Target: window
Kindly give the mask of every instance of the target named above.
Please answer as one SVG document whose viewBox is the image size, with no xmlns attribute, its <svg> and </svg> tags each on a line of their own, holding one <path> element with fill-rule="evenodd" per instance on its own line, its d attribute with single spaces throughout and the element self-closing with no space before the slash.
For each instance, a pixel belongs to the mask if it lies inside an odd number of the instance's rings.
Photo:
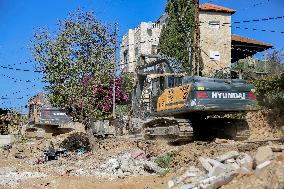
<svg viewBox="0 0 284 189">
<path fill-rule="evenodd" d="M 135 57 L 138 58 L 138 56 L 139 50 L 137 46 L 135 49 Z"/>
<path fill-rule="evenodd" d="M 157 53 L 158 49 L 158 46 L 156 45 L 152 45 L 151 53 L 153 54 L 157 54 L 158 52 Z"/>
<path fill-rule="evenodd" d="M 209 21 L 209 28 L 215 29 L 219 29 L 220 27 L 220 21 Z"/>
<path fill-rule="evenodd" d="M 153 29 L 147 29 L 147 32 L 150 37 L 151 37 L 153 33 L 152 30 Z"/>
<path fill-rule="evenodd" d="M 181 77 L 171 76 L 169 77 L 168 78 L 168 87 L 171 88 L 176 87 L 182 85 L 182 78 Z"/>
<path fill-rule="evenodd" d="M 210 60 L 215 61 L 220 61 L 220 55 L 219 51 L 210 51 Z"/>
<path fill-rule="evenodd" d="M 123 54 L 124 62 L 125 63 L 129 62 L 128 61 L 128 50 L 125 50 Z"/>
<path fill-rule="evenodd" d="M 155 78 L 152 82 L 152 95 L 154 96 L 158 96 L 159 94 L 159 87 L 160 89 L 159 81 L 156 79 Z"/>
</svg>

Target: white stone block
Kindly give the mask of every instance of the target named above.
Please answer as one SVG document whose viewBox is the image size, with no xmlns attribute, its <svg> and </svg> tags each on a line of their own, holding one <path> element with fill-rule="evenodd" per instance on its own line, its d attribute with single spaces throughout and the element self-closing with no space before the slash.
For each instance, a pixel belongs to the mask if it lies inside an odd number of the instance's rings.
<svg viewBox="0 0 284 189">
<path fill-rule="evenodd" d="M 259 147 L 255 156 L 256 162 L 258 164 L 260 164 L 264 162 L 272 159 L 273 157 L 273 153 L 272 149 L 268 146 L 262 146 L 264 147 Z"/>
<path fill-rule="evenodd" d="M 0 135 L 0 146 L 9 145 L 7 144 L 12 144 L 14 141 L 15 140 L 14 135 Z"/>
<path fill-rule="evenodd" d="M 229 152 L 228 152 L 222 155 L 217 157 L 216 160 L 220 162 L 223 162 L 228 159 L 237 158 L 235 157 L 239 156 L 239 152 L 235 151 L 231 151 Z"/>
<path fill-rule="evenodd" d="M 219 176 L 227 173 L 229 169 L 225 166 L 221 165 L 217 165 L 213 167 L 209 173 L 208 177 L 209 176 L 210 177 L 215 176 Z"/>
<path fill-rule="evenodd" d="M 209 160 L 202 157 L 200 157 L 199 160 L 203 167 L 203 168 L 209 172 L 213 167 L 208 161 Z"/>
<path fill-rule="evenodd" d="M 258 165 L 257 166 L 255 171 L 256 175 L 260 174 L 261 171 L 271 164 L 271 161 L 266 161 Z"/>
</svg>

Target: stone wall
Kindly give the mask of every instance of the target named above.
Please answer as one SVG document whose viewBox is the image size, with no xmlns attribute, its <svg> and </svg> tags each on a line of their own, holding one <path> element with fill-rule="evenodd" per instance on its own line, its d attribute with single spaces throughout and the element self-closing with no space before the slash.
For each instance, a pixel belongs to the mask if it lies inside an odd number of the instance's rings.
<svg viewBox="0 0 284 189">
<path fill-rule="evenodd" d="M 231 27 L 229 27 L 231 24 L 231 15 L 227 13 L 214 12 L 210 12 L 200 11 L 200 23 L 201 21 L 200 30 L 200 39 L 201 55 L 203 62 L 205 66 L 204 67 L 203 74 L 206 75 L 220 69 L 226 68 L 231 66 Z M 219 26 L 218 24 L 219 21 Z"/>
</svg>

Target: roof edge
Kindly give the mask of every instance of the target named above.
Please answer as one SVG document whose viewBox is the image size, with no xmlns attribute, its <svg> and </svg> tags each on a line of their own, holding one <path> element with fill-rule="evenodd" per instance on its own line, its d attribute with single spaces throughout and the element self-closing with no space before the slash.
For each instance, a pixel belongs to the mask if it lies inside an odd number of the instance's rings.
<svg viewBox="0 0 284 189">
<path fill-rule="evenodd" d="M 229 8 L 213 4 L 209 3 L 203 3 L 205 4 L 200 4 L 199 6 L 199 10 L 201 11 L 216 12 L 222 12 L 226 13 L 233 14 L 237 11 L 236 10 Z"/>
<path fill-rule="evenodd" d="M 274 46 L 271 44 L 260 41 L 246 37 L 234 34 L 231 35 L 231 40 L 234 41 L 236 41 L 246 43 L 250 43 L 263 46 L 270 48 Z"/>
</svg>

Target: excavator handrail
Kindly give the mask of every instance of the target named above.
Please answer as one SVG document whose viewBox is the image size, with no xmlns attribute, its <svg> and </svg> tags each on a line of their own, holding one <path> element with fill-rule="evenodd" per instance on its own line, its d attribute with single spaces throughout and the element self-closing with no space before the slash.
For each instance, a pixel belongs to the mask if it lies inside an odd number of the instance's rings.
<svg viewBox="0 0 284 189">
<path fill-rule="evenodd" d="M 184 70 L 182 66 L 179 62 L 173 60 L 168 57 L 160 55 L 144 54 L 143 53 L 140 57 L 140 65 L 138 65 L 136 69 L 138 74 L 140 75 L 144 75 L 139 72 L 146 68 L 152 67 L 158 65 L 162 63 L 165 63 L 168 67 L 170 71 L 169 73 L 176 74 L 181 73 L 181 70 Z M 149 62 L 149 63 L 146 62 L 146 58 L 153 58 L 157 59 L 157 60 Z M 175 69 L 173 65 L 174 65 L 179 68 L 177 69 L 178 68 Z M 142 59 L 144 62 L 144 64 L 141 64 L 142 60 L 141 62 Z M 174 61 L 174 62 L 172 65 L 171 63 Z"/>
</svg>

